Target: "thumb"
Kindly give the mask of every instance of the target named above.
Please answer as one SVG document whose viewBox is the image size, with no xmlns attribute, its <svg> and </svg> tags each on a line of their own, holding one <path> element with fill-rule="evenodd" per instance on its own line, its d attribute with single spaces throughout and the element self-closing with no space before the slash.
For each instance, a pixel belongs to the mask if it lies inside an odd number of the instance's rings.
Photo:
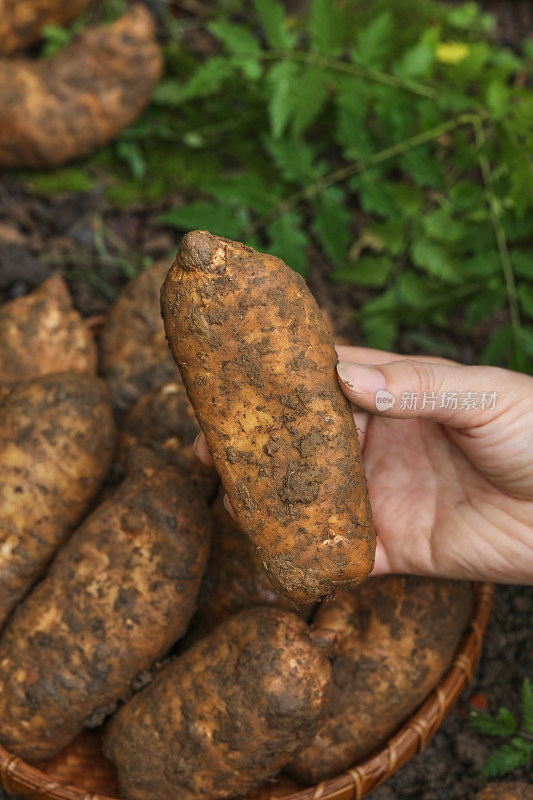
<svg viewBox="0 0 533 800">
<path fill-rule="evenodd" d="M 376 366 L 351 363 L 340 363 L 337 368 L 341 386 L 348 399 L 356 406 L 372 413 L 392 418 L 424 418 L 456 428 L 469 428 L 488 422 L 499 413 L 498 401 L 505 371 L 492 367 L 454 365 L 443 363 L 433 363 L 412 359 L 404 359 Z"/>
</svg>

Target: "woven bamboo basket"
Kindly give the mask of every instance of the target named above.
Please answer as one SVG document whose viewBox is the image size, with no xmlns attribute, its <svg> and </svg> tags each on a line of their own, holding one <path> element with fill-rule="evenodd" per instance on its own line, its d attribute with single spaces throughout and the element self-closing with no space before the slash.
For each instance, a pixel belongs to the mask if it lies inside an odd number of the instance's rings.
<svg viewBox="0 0 533 800">
<path fill-rule="evenodd" d="M 449 669 L 421 706 L 379 750 L 343 774 L 312 787 L 303 788 L 285 778 L 251 795 L 248 800 L 271 800 L 282 797 L 286 800 L 359 800 L 368 795 L 427 745 L 472 678 L 480 657 L 483 639 L 493 605 L 494 585 L 486 583 L 474 585 L 474 602 L 472 616 Z M 86 731 L 57 757 L 37 768 L 29 765 L 0 747 L 0 779 L 5 790 L 28 800 L 119 800 L 120 796 L 116 777 L 112 765 L 104 759 L 100 749 L 100 734 L 96 731 Z"/>
</svg>

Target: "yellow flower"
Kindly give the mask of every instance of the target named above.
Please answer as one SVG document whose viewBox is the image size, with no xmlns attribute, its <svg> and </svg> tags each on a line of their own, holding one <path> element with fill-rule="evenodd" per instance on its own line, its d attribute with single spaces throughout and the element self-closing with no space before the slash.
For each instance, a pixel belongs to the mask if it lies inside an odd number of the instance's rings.
<svg viewBox="0 0 533 800">
<path fill-rule="evenodd" d="M 436 60 L 441 63 L 454 64 L 458 63 L 468 56 L 470 49 L 468 44 L 460 42 L 442 42 L 437 45 L 436 52 Z"/>
</svg>

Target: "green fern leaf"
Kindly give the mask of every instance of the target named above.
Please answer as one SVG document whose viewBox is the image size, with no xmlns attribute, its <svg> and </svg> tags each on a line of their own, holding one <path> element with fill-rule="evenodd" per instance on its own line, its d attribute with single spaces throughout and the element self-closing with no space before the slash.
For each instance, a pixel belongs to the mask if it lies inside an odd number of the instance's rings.
<svg viewBox="0 0 533 800">
<path fill-rule="evenodd" d="M 402 216 L 407 218 L 418 217 L 420 211 L 423 205 L 425 198 L 424 194 L 419 187 L 401 182 L 387 184 L 387 189 L 391 199 L 397 209 L 401 209 Z"/>
<path fill-rule="evenodd" d="M 469 227 L 467 223 L 453 218 L 448 209 L 443 208 L 439 208 L 423 216 L 423 227 L 427 236 L 432 239 L 444 242 L 457 243 L 464 239 L 468 236 L 468 231 Z"/>
<path fill-rule="evenodd" d="M 346 282 L 363 287 L 382 288 L 386 283 L 393 269 L 394 264 L 390 257 L 382 255 L 376 256 L 364 255 L 354 263 L 347 262 L 334 270 L 331 276 L 332 280 L 338 282 Z"/>
<path fill-rule="evenodd" d="M 176 107 L 193 99 L 205 97 L 217 93 L 225 82 L 235 74 L 235 66 L 227 58 L 215 57 L 208 60 L 196 70 L 187 84 L 173 96 L 173 103 L 171 93 L 162 89 L 156 93 L 156 99 L 160 103 L 166 100 L 167 104 Z M 168 80 L 165 85 L 170 89 Z"/>
<path fill-rule="evenodd" d="M 530 317 L 533 318 L 533 286 L 529 283 L 523 283 L 518 286 L 518 298 L 523 312 Z"/>
<path fill-rule="evenodd" d="M 415 79 L 426 78 L 431 75 L 431 71 L 435 58 L 435 50 L 427 41 L 421 41 L 413 47 L 407 50 L 402 56 L 400 60 L 394 67 L 394 73 L 398 76 L 405 79 Z"/>
<path fill-rule="evenodd" d="M 173 209 L 161 215 L 158 219 L 162 224 L 170 225 L 185 231 L 197 229 L 208 230 L 214 234 L 231 238 L 236 238 L 242 228 L 242 223 L 229 208 L 200 202 Z"/>
<path fill-rule="evenodd" d="M 375 315 L 365 316 L 361 320 L 361 324 L 363 332 L 365 345 L 373 348 L 385 350 L 393 350 L 398 331 L 397 323 L 392 317 Z"/>
<path fill-rule="evenodd" d="M 517 275 L 526 279 L 533 279 L 533 251 L 514 247 L 511 251 L 511 259 L 513 267 Z"/>
<path fill-rule="evenodd" d="M 347 207 L 345 193 L 337 187 L 332 187 L 319 194 L 314 203 L 315 214 L 313 222 L 313 229 L 328 258 L 336 268 L 341 268 L 346 265 L 348 250 L 351 238 L 350 226 L 351 214 Z"/>
<path fill-rule="evenodd" d="M 369 110 L 372 93 L 368 84 L 357 78 L 352 78 L 348 80 L 341 80 L 335 99 L 337 118 L 334 134 L 336 142 L 342 147 L 345 158 L 351 160 L 368 158 L 375 150 L 374 138 L 370 133 L 366 119 Z"/>
<path fill-rule="evenodd" d="M 311 67 L 304 71 L 301 78 L 298 82 L 294 93 L 293 104 L 292 132 L 296 136 L 301 135 L 310 125 L 317 116 L 321 113 L 328 98 L 328 92 L 326 83 L 327 79 L 323 69 Z"/>
<path fill-rule="evenodd" d="M 266 139 L 266 146 L 277 166 L 286 180 L 303 185 L 315 180 L 324 172 L 324 165 L 319 166 L 314 163 L 315 154 L 312 148 L 293 139 L 284 139 L 278 140 Z"/>
<path fill-rule="evenodd" d="M 398 208 L 389 189 L 389 185 L 379 180 L 376 174 L 376 170 L 372 170 L 361 175 L 353 178 L 349 181 L 349 185 L 352 190 L 358 193 L 361 205 L 364 210 L 370 213 L 374 213 L 386 218 L 396 217 L 398 213 Z"/>
<path fill-rule="evenodd" d="M 445 244 L 435 242 L 423 237 L 419 237 L 414 243 L 411 253 L 413 261 L 418 267 L 428 273 L 448 282 L 456 282 L 458 278 L 454 257 L 444 245 Z"/>
<path fill-rule="evenodd" d="M 430 147 L 419 147 L 415 150 L 411 151 L 400 157 L 399 161 L 415 183 L 422 187 L 444 189 L 444 185 L 445 175 L 442 163 L 435 158 L 435 154 Z M 483 194 L 481 190 L 481 198 Z"/>
<path fill-rule="evenodd" d="M 388 10 L 378 15 L 371 23 L 357 34 L 356 45 L 351 52 L 351 57 L 354 62 L 374 67 L 383 67 L 390 52 L 393 41 L 394 27 L 392 13 Z"/>
<path fill-rule="evenodd" d="M 480 249 L 471 256 L 462 259 L 460 268 L 462 275 L 469 279 L 472 278 L 490 278 L 501 276 L 501 260 L 498 253 L 495 249 Z M 465 240 L 464 245 L 469 244 L 468 240 Z M 485 238 L 485 246 L 487 243 L 487 238 Z M 491 239 L 488 239 L 489 244 Z"/>
<path fill-rule="evenodd" d="M 507 298 L 507 294 L 504 286 L 493 287 L 476 294 L 472 300 L 468 305 L 463 320 L 464 329 L 467 333 L 473 330 L 473 329 L 506 303 Z"/>
<path fill-rule="evenodd" d="M 516 747 L 512 744 L 504 744 L 503 746 L 491 754 L 487 759 L 482 770 L 483 775 L 486 779 L 503 776 L 511 772 L 519 766 L 522 766 L 528 763 L 530 755 L 521 748 Z"/>
<path fill-rule="evenodd" d="M 301 215 L 294 211 L 290 211 L 284 214 L 270 224 L 267 228 L 267 233 L 269 237 L 269 252 L 285 261 L 291 268 L 303 275 L 306 274 L 308 259 L 307 249 L 309 244 L 309 239 L 303 227 Z"/>
<path fill-rule="evenodd" d="M 260 214 L 270 210 L 280 202 L 282 195 L 282 186 L 273 182 L 268 185 L 262 176 L 247 172 L 249 173 L 234 176 L 208 180 L 202 186 L 203 190 L 214 196 L 220 203 L 252 209 L 256 213 Z"/>
<path fill-rule="evenodd" d="M 454 185 L 449 194 L 450 200 L 456 209 L 466 211 L 464 210 L 476 209 L 485 205 L 484 193 L 481 185 L 468 180 L 460 180 Z"/>
<path fill-rule="evenodd" d="M 533 215 L 522 217 L 510 216 L 508 215 L 503 221 L 504 228 L 507 241 L 511 243 L 516 243 L 523 240 L 527 241 L 533 239 Z M 533 275 L 533 264 L 531 267 L 531 272 Z M 531 258 L 529 263 L 532 263 Z"/>
<path fill-rule="evenodd" d="M 524 325 L 522 328 L 522 339 L 525 352 L 529 359 L 529 363 L 527 369 L 523 370 L 528 374 L 532 374 L 533 370 L 533 326 Z M 533 714 L 530 716 L 528 711 L 527 720 L 526 724 L 526 715 L 524 711 L 524 724 L 533 734 Z"/>
<path fill-rule="evenodd" d="M 261 53 L 261 49 L 257 40 L 245 27 L 222 20 L 209 22 L 207 28 L 214 36 L 220 40 L 226 50 L 238 56 L 245 57 L 258 57 Z"/>
<path fill-rule="evenodd" d="M 488 343 L 483 350 L 481 355 L 480 362 L 484 364 L 499 366 L 503 365 L 508 357 L 513 345 L 513 332 L 511 324 L 505 324 L 494 332 Z"/>
<path fill-rule="evenodd" d="M 447 300 L 446 295 L 440 290 L 440 286 L 436 285 L 434 281 L 428 281 L 428 277 L 416 273 L 412 270 L 401 275 L 397 283 L 397 290 L 399 298 L 404 306 L 412 310 L 419 310 L 421 311 L 432 310 L 446 304 Z"/>
<path fill-rule="evenodd" d="M 284 10 L 281 4 L 275 0 L 254 0 L 255 9 L 259 17 L 268 43 L 272 48 L 281 49 L 289 49 L 294 46 L 296 39 L 296 35 L 287 29 Z"/>
<path fill-rule="evenodd" d="M 269 115 L 273 139 L 279 139 L 287 126 L 293 113 L 294 82 L 298 69 L 295 63 L 288 61 L 283 61 L 273 65 L 267 73 L 267 83 L 270 95 L 269 104 Z"/>
<path fill-rule="evenodd" d="M 448 24 L 461 30 L 469 31 L 480 18 L 481 10 L 478 3 L 471 1 L 462 4 L 455 8 L 450 9 L 447 18 Z"/>
<path fill-rule="evenodd" d="M 314 0 L 311 10 L 309 24 L 310 42 L 312 50 L 332 57 L 338 56 L 342 50 L 342 35 L 341 20 L 338 8 L 332 0 Z"/>
</svg>

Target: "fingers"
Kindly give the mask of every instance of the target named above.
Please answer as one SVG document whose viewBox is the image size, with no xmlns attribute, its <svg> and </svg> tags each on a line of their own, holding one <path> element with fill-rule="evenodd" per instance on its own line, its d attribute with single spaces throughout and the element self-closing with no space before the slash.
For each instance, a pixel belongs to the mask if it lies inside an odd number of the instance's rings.
<svg viewBox="0 0 533 800">
<path fill-rule="evenodd" d="M 224 507 L 230 516 L 236 521 L 237 521 L 237 519 L 234 511 L 227 494 L 225 494 L 223 500 Z"/>
<path fill-rule="evenodd" d="M 470 428 L 485 424 L 498 415 L 507 395 L 512 389 L 512 373 L 498 368 L 490 367 L 468 367 L 443 361 L 432 363 L 414 359 L 403 359 L 380 364 L 376 366 L 346 362 L 339 364 L 337 368 L 341 386 L 349 400 L 361 409 L 390 418 L 424 418 L 459 429 Z"/>
<path fill-rule="evenodd" d="M 340 363 L 344 362 L 364 364 L 380 364 L 389 363 L 395 361 L 404 360 L 407 356 L 371 348 L 339 345 L 335 347 Z M 458 362 L 435 356 L 426 356 L 414 355 L 409 357 L 410 360 L 453 365 L 458 365 Z"/>
<path fill-rule="evenodd" d="M 194 449 L 196 454 L 199 459 L 204 465 L 214 467 L 215 463 L 208 449 L 206 440 L 203 433 L 199 433 L 195 440 L 194 445 Z"/>
<path fill-rule="evenodd" d="M 356 427 L 360 445 L 361 451 L 364 451 L 365 442 L 366 440 L 366 435 L 368 424 L 370 419 L 370 415 L 366 412 L 360 411 L 356 411 L 353 415 Z"/>
<path fill-rule="evenodd" d="M 376 545 L 376 548 L 374 566 L 371 575 L 374 576 L 385 575 L 389 574 L 393 571 L 384 546 L 378 534 Z"/>
<path fill-rule="evenodd" d="M 206 440 L 204 435 L 201 432 L 196 438 L 194 445 L 195 452 L 200 461 L 207 466 L 215 466 L 214 461 L 208 449 Z M 224 495 L 223 503 L 226 510 L 234 520 L 236 520 L 236 516 L 230 502 L 227 494 Z"/>
</svg>

